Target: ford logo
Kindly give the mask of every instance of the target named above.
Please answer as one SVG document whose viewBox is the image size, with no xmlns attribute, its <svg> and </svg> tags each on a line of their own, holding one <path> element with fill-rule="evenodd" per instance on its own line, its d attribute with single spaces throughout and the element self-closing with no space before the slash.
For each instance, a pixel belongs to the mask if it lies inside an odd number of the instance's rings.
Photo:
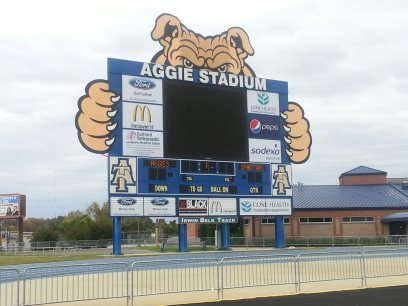
<svg viewBox="0 0 408 306">
<path fill-rule="evenodd" d="M 170 201 L 164 198 L 156 198 L 151 200 L 151 204 L 159 206 L 163 205 L 167 205 L 169 202 Z"/>
<path fill-rule="evenodd" d="M 121 205 L 135 205 L 137 201 L 135 199 L 129 198 L 120 198 L 119 200 L 118 198 L 118 203 Z"/>
<path fill-rule="evenodd" d="M 139 89 L 148 90 L 152 89 L 156 87 L 156 84 L 152 81 L 146 79 L 140 78 L 133 78 L 128 81 L 131 86 Z"/>
</svg>

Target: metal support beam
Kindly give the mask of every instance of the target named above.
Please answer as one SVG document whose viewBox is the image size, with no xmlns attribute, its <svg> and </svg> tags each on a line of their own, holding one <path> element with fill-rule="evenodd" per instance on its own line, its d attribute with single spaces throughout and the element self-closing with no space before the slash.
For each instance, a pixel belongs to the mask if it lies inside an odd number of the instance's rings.
<svg viewBox="0 0 408 306">
<path fill-rule="evenodd" d="M 180 224 L 178 225 L 179 247 L 179 252 L 186 252 L 188 251 L 187 232 L 187 224 Z"/>
<path fill-rule="evenodd" d="M 121 218 L 119 217 L 113 217 L 113 241 L 113 255 L 123 255 L 121 251 L 122 238 L 121 235 Z"/>
<path fill-rule="evenodd" d="M 275 216 L 275 238 L 276 242 L 275 243 L 275 247 L 280 249 L 281 248 L 285 248 L 284 228 L 284 217 L 282 216 Z"/>
</svg>

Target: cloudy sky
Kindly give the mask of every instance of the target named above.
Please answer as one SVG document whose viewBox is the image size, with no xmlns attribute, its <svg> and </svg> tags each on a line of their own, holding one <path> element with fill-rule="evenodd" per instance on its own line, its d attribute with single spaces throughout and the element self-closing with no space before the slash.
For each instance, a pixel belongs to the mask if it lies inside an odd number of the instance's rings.
<svg viewBox="0 0 408 306">
<path fill-rule="evenodd" d="M 27 195 L 29 217 L 53 217 L 78 209 L 83 210 L 93 201 L 107 201 L 107 184 L 106 157 L 89 153 L 79 143 L 74 123 L 78 99 L 84 92 L 85 85 L 93 79 L 106 78 L 106 59 L 110 57 L 147 62 L 161 47 L 149 37 L 156 17 L 164 12 L 174 14 L 188 27 L 203 35 L 216 35 L 233 26 L 240 26 L 247 31 L 256 54 L 246 60 L 259 77 L 289 81 L 289 99 L 302 105 L 310 122 L 313 141 L 311 157 L 306 164 L 293 166 L 293 180 L 306 184 L 338 184 L 338 177 L 341 173 L 361 165 L 387 171 L 389 177 L 408 177 L 408 4 L 405 0 L 369 1 L 292 1 L 288 0 L 258 1 L 205 1 L 201 2 L 181 1 L 45 1 L 16 1 L 2 0 L 0 14 L 0 118 L 3 127 L 0 131 L 1 146 L 0 155 L 0 193 L 21 193 Z"/>
</svg>

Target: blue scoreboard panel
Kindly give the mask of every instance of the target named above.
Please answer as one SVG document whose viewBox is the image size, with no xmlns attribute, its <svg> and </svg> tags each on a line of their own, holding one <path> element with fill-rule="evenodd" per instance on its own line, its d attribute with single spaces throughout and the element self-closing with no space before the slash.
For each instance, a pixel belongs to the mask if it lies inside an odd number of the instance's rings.
<svg viewBox="0 0 408 306">
<path fill-rule="evenodd" d="M 199 222 L 236 222 L 238 216 L 263 216 L 291 214 L 292 197 L 291 182 L 291 165 L 286 153 L 284 122 L 280 114 L 288 109 L 288 89 L 287 82 L 202 70 L 112 59 L 108 59 L 108 69 L 109 89 L 121 97 L 115 108 L 117 112 L 116 129 L 111 133 L 114 140 L 109 156 L 109 191 L 111 216 L 156 216 L 160 217 L 179 216 L 179 222 L 186 223 L 191 221 L 190 217 Z"/>
<path fill-rule="evenodd" d="M 259 196 L 272 195 L 271 186 L 271 169 L 270 164 L 260 163 L 246 163 L 203 160 L 184 160 L 164 159 L 138 158 L 138 193 L 145 194 L 197 195 L 228 196 Z"/>
</svg>

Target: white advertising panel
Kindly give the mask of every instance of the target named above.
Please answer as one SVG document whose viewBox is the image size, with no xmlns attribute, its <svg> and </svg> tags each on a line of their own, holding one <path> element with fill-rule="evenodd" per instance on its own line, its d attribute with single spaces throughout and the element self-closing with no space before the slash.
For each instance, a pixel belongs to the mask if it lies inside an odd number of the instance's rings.
<svg viewBox="0 0 408 306">
<path fill-rule="evenodd" d="M 176 216 L 176 199 L 174 198 L 158 197 L 145 197 L 144 200 L 144 215 L 147 216 L 154 216 L 158 217 L 165 216 Z"/>
<path fill-rule="evenodd" d="M 210 198 L 209 201 L 209 216 L 233 216 L 237 215 L 237 202 L 235 198 Z"/>
<path fill-rule="evenodd" d="M 123 128 L 132 129 L 146 130 L 163 131 L 163 109 L 161 105 L 156 105 L 137 103 L 123 102 Z"/>
<path fill-rule="evenodd" d="M 109 156 L 109 189 L 110 193 L 132 194 L 136 194 L 136 158 L 128 157 L 119 157 Z"/>
<path fill-rule="evenodd" d="M 278 163 L 282 162 L 281 161 L 281 145 L 280 141 L 275 140 L 257 139 L 249 138 L 249 161 L 252 162 Z"/>
<path fill-rule="evenodd" d="M 292 196 L 292 176 L 291 165 L 271 165 L 271 181 L 272 185 L 271 187 L 273 196 Z"/>
<path fill-rule="evenodd" d="M 239 208 L 240 206 L 240 215 L 245 216 L 254 216 L 259 215 L 259 216 L 282 215 L 291 215 L 292 210 L 291 199 L 282 199 L 260 198 L 255 199 L 251 198 L 241 198 Z"/>
<path fill-rule="evenodd" d="M 265 209 L 266 215 L 291 215 L 292 213 L 292 203 L 291 199 L 282 199 L 270 198 L 266 198 L 266 207 Z"/>
<path fill-rule="evenodd" d="M 163 104 L 162 91 L 162 80 L 158 79 L 149 78 L 141 77 L 134 76 L 122 75 L 122 101 L 129 101 L 146 103 L 157 104 Z"/>
<path fill-rule="evenodd" d="M 179 201 L 179 215 L 182 216 L 208 216 L 208 208 L 209 202 L 208 198 L 180 198 Z"/>
<path fill-rule="evenodd" d="M 143 216 L 143 198 L 141 197 L 111 197 L 110 200 L 110 215 L 113 216 Z"/>
<path fill-rule="evenodd" d="M 123 130 L 123 154 L 130 156 L 153 157 L 163 157 L 163 132 L 146 131 L 128 130 Z"/>
<path fill-rule="evenodd" d="M 279 116 L 279 94 L 259 91 L 255 91 L 247 90 L 247 101 L 248 113 L 252 113 Z"/>
</svg>

